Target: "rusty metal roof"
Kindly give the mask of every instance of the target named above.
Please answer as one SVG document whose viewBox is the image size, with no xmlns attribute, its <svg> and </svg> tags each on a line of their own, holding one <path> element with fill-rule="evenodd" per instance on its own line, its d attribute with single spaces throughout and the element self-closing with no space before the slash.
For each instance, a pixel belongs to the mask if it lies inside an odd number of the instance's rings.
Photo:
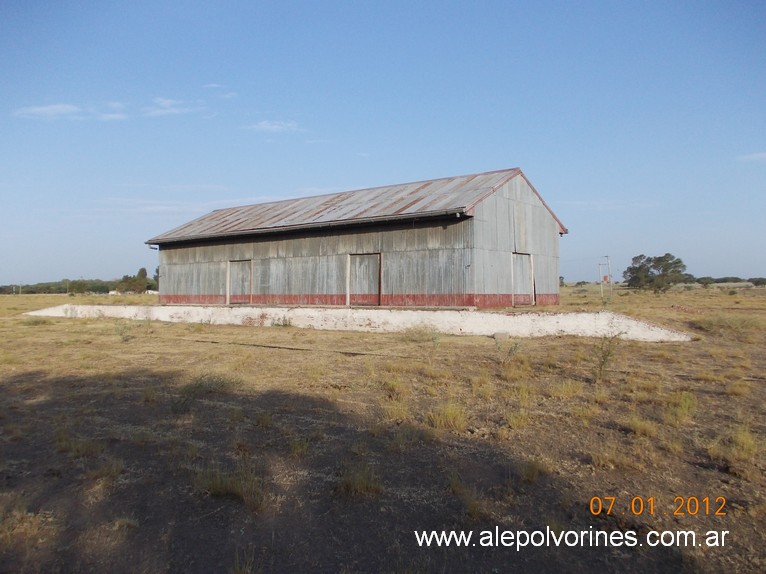
<svg viewBox="0 0 766 574">
<path fill-rule="evenodd" d="M 458 214 L 471 215 L 472 208 L 512 178 L 523 175 L 519 168 L 365 189 L 216 210 L 147 241 L 151 245 L 260 234 L 325 227 L 420 219 Z M 567 231 L 552 212 L 563 234 Z"/>
</svg>

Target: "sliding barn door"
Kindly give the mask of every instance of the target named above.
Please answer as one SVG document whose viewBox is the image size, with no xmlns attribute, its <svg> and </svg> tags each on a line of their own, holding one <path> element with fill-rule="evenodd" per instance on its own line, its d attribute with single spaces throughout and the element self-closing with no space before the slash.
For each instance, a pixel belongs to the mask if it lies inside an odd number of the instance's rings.
<svg viewBox="0 0 766 574">
<path fill-rule="evenodd" d="M 379 253 L 367 254 L 350 255 L 349 282 L 349 299 L 350 305 L 380 305 L 381 281 L 381 258 Z"/>
</svg>

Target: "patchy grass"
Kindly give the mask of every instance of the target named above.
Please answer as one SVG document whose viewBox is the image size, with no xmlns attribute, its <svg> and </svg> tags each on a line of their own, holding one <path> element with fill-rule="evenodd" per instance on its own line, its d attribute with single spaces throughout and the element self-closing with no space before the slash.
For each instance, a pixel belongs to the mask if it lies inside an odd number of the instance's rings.
<svg viewBox="0 0 766 574">
<path fill-rule="evenodd" d="M 217 374 L 203 374 L 197 376 L 189 383 L 182 386 L 180 390 L 181 394 L 193 397 L 199 397 L 207 394 L 218 393 L 228 393 L 240 386 L 241 382 L 238 378 L 227 375 Z"/>
<path fill-rule="evenodd" d="M 41 317 L 30 317 L 24 320 L 20 323 L 24 326 L 29 326 L 33 327 L 40 326 L 44 326 L 53 324 L 53 321 L 47 318 Z"/>
<path fill-rule="evenodd" d="M 409 343 L 427 343 L 438 344 L 439 341 L 442 335 L 435 327 L 426 325 L 421 325 L 406 329 L 399 334 L 399 338 L 402 342 Z"/>
<path fill-rule="evenodd" d="M 240 461 L 234 470 L 225 470 L 219 465 L 204 466 L 195 470 L 193 474 L 193 484 L 195 489 L 213 497 L 232 497 L 240 500 L 252 511 L 260 511 L 265 499 L 263 479 L 254 464 Z"/>
<path fill-rule="evenodd" d="M 690 321 L 689 324 L 692 328 L 710 334 L 722 337 L 731 338 L 737 341 L 747 342 L 751 342 L 758 337 L 758 331 L 762 332 L 766 327 L 766 323 L 763 318 L 757 315 L 737 313 L 730 313 L 716 312 L 695 319 Z"/>
<path fill-rule="evenodd" d="M 337 490 L 340 494 L 349 496 L 353 498 L 375 495 L 379 494 L 382 490 L 382 486 L 375 471 L 369 463 L 362 463 L 345 466 L 342 471 L 340 479 L 337 486 Z"/>
<path fill-rule="evenodd" d="M 583 390 L 583 383 L 579 381 L 574 381 L 570 379 L 566 379 L 553 385 L 549 392 L 549 396 L 553 398 L 564 399 L 570 399 L 580 395 Z"/>
<path fill-rule="evenodd" d="M 525 408 L 520 408 L 506 413 L 505 420 L 508 426 L 512 429 L 517 429 L 525 427 L 529 424 L 530 418 L 529 412 Z"/>
<path fill-rule="evenodd" d="M 467 424 L 467 415 L 465 409 L 459 404 L 455 402 L 447 402 L 437 406 L 427 414 L 427 420 L 430 426 L 438 430 L 449 430 L 459 432 L 465 431 Z"/>
<path fill-rule="evenodd" d="M 644 418 L 634 413 L 628 420 L 626 426 L 630 431 L 638 435 L 653 438 L 659 435 L 659 426 L 655 421 Z"/>
<path fill-rule="evenodd" d="M 697 400 L 695 396 L 688 391 L 680 391 L 671 395 L 666 408 L 665 420 L 671 424 L 676 426 L 687 422 L 691 420 L 697 408 Z"/>
<path fill-rule="evenodd" d="M 94 457 L 103 451 L 104 447 L 103 443 L 99 440 L 75 436 L 68 429 L 60 429 L 56 434 L 56 446 L 58 451 L 69 455 L 75 458 Z"/>
<path fill-rule="evenodd" d="M 752 463 L 759 450 L 759 442 L 757 437 L 751 430 L 748 425 L 741 425 L 731 431 L 725 435 L 717 437 L 710 446 L 708 452 L 713 459 L 720 461 L 732 467 L 745 463 Z"/>
<path fill-rule="evenodd" d="M 487 518 L 488 514 L 486 506 L 478 492 L 473 488 L 465 484 L 459 474 L 453 472 L 449 480 L 449 491 L 459 499 L 464 509 L 465 514 L 470 520 L 475 521 Z"/>
<path fill-rule="evenodd" d="M 426 554 L 416 552 L 411 530 L 471 527 L 634 530 L 658 529 L 657 516 L 592 517 L 586 508 L 592 496 L 641 496 L 672 501 L 674 496 L 711 494 L 709 485 L 722 485 L 732 512 L 716 520 L 715 529 L 737 531 L 724 554 L 681 548 L 666 552 L 635 552 L 620 567 L 630 572 L 759 571 L 762 559 L 761 520 L 766 501 L 763 484 L 766 383 L 765 289 L 740 290 L 734 297 L 718 290 L 674 291 L 661 296 L 617 289 L 611 301 L 601 301 L 596 285 L 563 289 L 561 311 L 603 308 L 697 335 L 693 342 L 658 344 L 555 336 L 521 341 L 449 336 L 429 331 L 399 334 L 328 332 L 262 326 L 263 321 L 241 326 L 189 325 L 134 321 L 57 319 L 26 324 L 22 311 L 63 303 L 102 302 L 93 298 L 0 297 L 0 570 L 12 572 L 297 571 L 612 571 L 614 555 L 592 552 L 494 553 L 478 548 L 442 548 Z M 678 517 L 673 529 L 699 529 L 699 517 Z"/>
</svg>

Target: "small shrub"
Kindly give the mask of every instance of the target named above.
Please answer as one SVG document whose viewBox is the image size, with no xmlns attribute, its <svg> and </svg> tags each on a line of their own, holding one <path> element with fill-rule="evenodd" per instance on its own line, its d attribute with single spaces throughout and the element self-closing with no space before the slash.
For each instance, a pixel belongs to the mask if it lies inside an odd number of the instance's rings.
<svg viewBox="0 0 766 574">
<path fill-rule="evenodd" d="M 56 433 L 56 445 L 59 452 L 66 453 L 76 458 L 83 458 L 95 456 L 103 451 L 104 445 L 100 442 L 95 440 L 76 437 L 72 435 L 69 431 L 62 429 Z"/>
<path fill-rule="evenodd" d="M 229 571 L 229 574 L 254 574 L 256 567 L 255 551 L 251 550 L 248 554 L 244 550 L 241 554 L 238 548 L 235 557 L 234 564 Z"/>
<path fill-rule="evenodd" d="M 507 382 L 516 382 L 530 376 L 532 371 L 531 364 L 529 357 L 525 355 L 520 355 L 516 354 L 510 361 L 502 363 L 501 366 L 500 378 Z"/>
<path fill-rule="evenodd" d="M 554 386 L 550 391 L 550 396 L 554 398 L 571 398 L 577 396 L 582 392 L 583 384 L 580 382 L 567 379 Z"/>
<path fill-rule="evenodd" d="M 595 405 L 586 404 L 584 405 L 578 405 L 572 408 L 572 415 L 577 418 L 582 422 L 584 426 L 589 426 L 592 420 L 600 411 L 599 407 Z"/>
<path fill-rule="evenodd" d="M 236 424 L 242 422 L 245 417 L 244 409 L 240 406 L 233 406 L 229 411 L 229 420 L 232 424 Z"/>
<path fill-rule="evenodd" d="M 272 414 L 268 412 L 259 412 L 256 417 L 255 423 L 257 427 L 264 428 L 270 428 L 273 423 Z"/>
<path fill-rule="evenodd" d="M 191 407 L 193 402 L 193 397 L 189 395 L 179 395 L 172 397 L 170 404 L 170 409 L 172 414 L 177 416 L 187 414 L 191 411 Z"/>
<path fill-rule="evenodd" d="M 345 467 L 342 471 L 340 480 L 337 486 L 337 491 L 341 494 L 347 495 L 354 498 L 363 496 L 376 495 L 382 491 L 382 487 L 378 479 L 376 474 L 370 465 L 365 463 Z"/>
<path fill-rule="evenodd" d="M 508 426 L 513 429 L 516 429 L 524 427 L 529 423 L 530 417 L 528 412 L 524 409 L 519 409 L 512 412 L 506 414 L 505 419 Z"/>
<path fill-rule="evenodd" d="M 392 401 L 402 401 L 409 392 L 409 388 L 394 377 L 383 384 L 384 390 L 388 399 Z"/>
<path fill-rule="evenodd" d="M 671 398 L 666 417 L 669 422 L 676 424 L 682 424 L 691 418 L 696 410 L 697 404 L 695 396 L 687 391 L 675 394 Z"/>
<path fill-rule="evenodd" d="M 193 478 L 194 489 L 204 492 L 214 497 L 232 497 L 240 500 L 250 509 L 255 511 L 261 508 L 265 499 L 263 480 L 253 465 L 241 461 L 233 471 L 226 471 L 217 466 L 203 468 L 196 471 Z"/>
<path fill-rule="evenodd" d="M 450 478 L 449 485 L 449 490 L 458 497 L 462 504 L 466 515 L 473 520 L 478 520 L 487 517 L 488 513 L 485 505 L 476 491 L 463 483 L 460 477 L 457 473 L 453 473 Z"/>
<path fill-rule="evenodd" d="M 115 331 L 118 336 L 122 342 L 127 342 L 133 339 L 134 337 L 131 333 L 133 326 L 128 322 L 123 321 L 119 321 L 115 323 Z"/>
<path fill-rule="evenodd" d="M 726 387 L 726 393 L 733 396 L 744 396 L 750 392 L 750 384 L 746 381 L 742 379 L 737 380 L 732 382 Z"/>
<path fill-rule="evenodd" d="M 427 325 L 421 325 L 404 329 L 400 334 L 400 341 L 408 343 L 432 343 L 436 346 L 441 338 L 441 334 L 435 327 Z"/>
<path fill-rule="evenodd" d="M 593 364 L 592 372 L 594 383 L 598 383 L 607 380 L 608 376 L 608 369 L 613 359 L 618 344 L 620 335 L 615 335 L 601 337 L 594 351 Z"/>
<path fill-rule="evenodd" d="M 400 453 L 405 451 L 410 446 L 418 442 L 423 438 L 422 434 L 412 427 L 408 426 L 399 426 L 391 438 L 388 450 Z"/>
<path fill-rule="evenodd" d="M 470 379 L 471 389 L 474 395 L 481 399 L 486 400 L 492 397 L 494 393 L 489 377 L 486 372 L 482 372 L 478 377 L 473 377 Z"/>
<path fill-rule="evenodd" d="M 656 437 L 659 431 L 657 423 L 648 419 L 644 419 L 637 415 L 633 415 L 629 420 L 626 426 L 632 432 L 638 435 L 649 437 L 651 438 Z"/>
<path fill-rule="evenodd" d="M 51 320 L 41 317 L 31 317 L 22 321 L 22 325 L 27 326 L 41 326 L 54 324 Z"/>
<path fill-rule="evenodd" d="M 748 425 L 743 425 L 733 430 L 727 437 L 719 437 L 714 440 L 708 451 L 711 458 L 724 462 L 731 468 L 744 463 L 752 462 L 756 455 L 759 449 L 757 438 L 751 431 Z"/>
<path fill-rule="evenodd" d="M 594 468 L 606 470 L 634 468 L 636 464 L 629 455 L 624 454 L 624 449 L 612 440 L 607 440 L 593 445 L 589 453 L 590 462 Z"/>
<path fill-rule="evenodd" d="M 518 474 L 523 481 L 531 484 L 536 482 L 540 478 L 552 472 L 551 466 L 547 461 L 535 459 L 530 459 L 524 461 L 519 464 Z"/>
<path fill-rule="evenodd" d="M 397 423 L 409 420 L 411 416 L 407 403 L 399 401 L 392 401 L 383 405 L 383 410 L 386 416 L 389 420 L 397 422 Z"/>
<path fill-rule="evenodd" d="M 145 403 L 155 403 L 157 399 L 157 389 L 153 387 L 145 387 L 142 391 L 142 401 Z"/>
<path fill-rule="evenodd" d="M 521 406 L 526 406 L 530 404 L 533 393 L 533 389 L 529 382 L 525 381 L 522 381 L 512 388 L 512 393 Z"/>
<path fill-rule="evenodd" d="M 304 438 L 297 438 L 292 440 L 290 444 L 290 452 L 292 457 L 298 459 L 303 458 L 307 454 L 309 447 L 309 443 L 308 439 Z"/>
<path fill-rule="evenodd" d="M 512 363 L 515 357 L 518 356 L 522 348 L 521 342 L 515 341 L 510 343 L 508 349 L 503 349 L 500 339 L 495 339 L 496 349 L 502 365 Z"/>
<path fill-rule="evenodd" d="M 183 395 L 194 397 L 198 397 L 207 394 L 229 392 L 242 384 L 240 380 L 222 375 L 214 374 L 204 374 L 194 378 L 192 382 L 182 386 L 180 390 Z"/>
<path fill-rule="evenodd" d="M 124 464 L 123 460 L 109 457 L 96 468 L 91 470 L 87 474 L 88 478 L 95 480 L 104 479 L 110 482 L 114 482 L 122 473 L 124 469 Z"/>
<path fill-rule="evenodd" d="M 449 402 L 438 406 L 427 415 L 427 419 L 430 426 L 436 429 L 449 430 L 460 432 L 464 431 L 467 426 L 467 416 L 464 408 L 458 404 L 453 402 Z"/>
</svg>

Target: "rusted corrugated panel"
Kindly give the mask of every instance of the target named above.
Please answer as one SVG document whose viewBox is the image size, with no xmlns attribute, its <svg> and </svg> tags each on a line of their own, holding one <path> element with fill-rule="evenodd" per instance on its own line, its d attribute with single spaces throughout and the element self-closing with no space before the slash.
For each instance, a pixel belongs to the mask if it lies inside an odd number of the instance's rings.
<svg viewBox="0 0 766 574">
<path fill-rule="evenodd" d="M 246 235 L 319 227 L 401 220 L 467 213 L 478 203 L 491 194 L 500 186 L 522 173 L 518 168 L 382 187 L 218 210 L 149 240 L 148 244 L 163 244 L 200 239 Z"/>
</svg>

